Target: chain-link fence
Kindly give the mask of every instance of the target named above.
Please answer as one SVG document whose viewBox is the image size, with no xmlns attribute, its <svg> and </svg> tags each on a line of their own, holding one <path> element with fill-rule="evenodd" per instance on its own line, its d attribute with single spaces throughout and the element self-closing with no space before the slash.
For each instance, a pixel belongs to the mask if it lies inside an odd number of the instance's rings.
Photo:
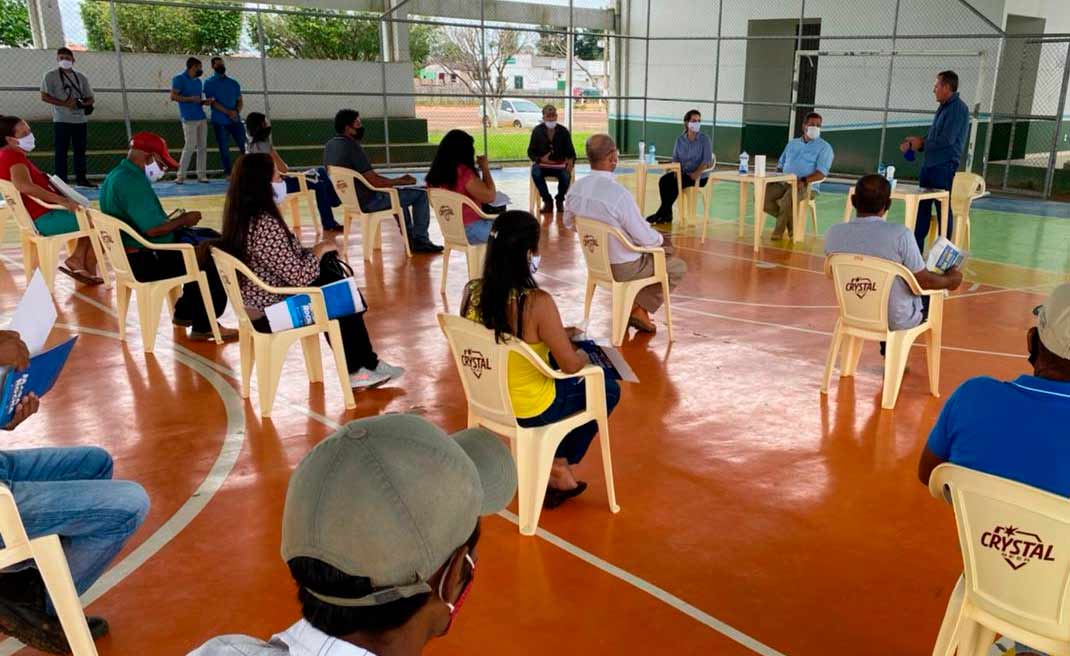
<svg viewBox="0 0 1070 656">
<path fill-rule="evenodd" d="M 228 76 L 242 84 L 243 115 L 261 111 L 271 118 L 275 146 L 291 166 L 318 164 L 337 109 L 350 106 L 363 114 L 368 150 L 376 164 L 409 167 L 428 164 L 444 132 L 457 127 L 473 134 L 479 150 L 500 164 L 526 162 L 529 137 L 547 103 L 559 108 L 559 122 L 570 127 L 580 158 L 587 135 L 608 130 L 628 155 L 643 141 L 668 157 L 687 109 L 699 109 L 720 163 L 734 163 L 742 150 L 775 158 L 810 110 L 824 115 L 824 136 L 835 148 L 834 174 L 856 175 L 895 163 L 902 179 L 916 177 L 920 162 L 905 162 L 898 148 L 905 135 L 925 135 L 937 107 L 931 83 L 939 70 L 955 70 L 973 118 L 962 165 L 984 175 L 991 189 L 1059 197 L 1070 193 L 1070 143 L 1064 121 L 1068 52 L 1066 36 L 1047 33 L 1044 19 L 985 15 L 963 0 L 853 0 L 848 12 L 839 0 L 715 0 L 699 3 L 676 0 L 471 0 L 352 0 L 343 11 L 331 0 L 291 0 L 275 5 L 185 0 L 0 0 L 0 91 L 0 112 L 28 117 L 38 137 L 37 160 L 51 169 L 52 108 L 40 100 L 41 76 L 55 68 L 55 47 L 70 44 L 96 95 L 96 110 L 89 119 L 90 174 L 101 176 L 120 158 L 130 132 L 148 129 L 163 134 L 177 151 L 184 139 L 176 105 L 170 98 L 175 76 L 185 75 L 187 57 L 196 56 L 211 77 L 210 57 L 223 56 Z M 209 128 L 209 169 L 222 168 Z"/>
</svg>

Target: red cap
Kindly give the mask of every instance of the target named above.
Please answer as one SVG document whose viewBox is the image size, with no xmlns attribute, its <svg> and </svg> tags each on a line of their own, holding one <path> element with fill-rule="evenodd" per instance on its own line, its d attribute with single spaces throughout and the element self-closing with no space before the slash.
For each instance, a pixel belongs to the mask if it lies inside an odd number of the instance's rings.
<svg viewBox="0 0 1070 656">
<path fill-rule="evenodd" d="M 169 153 L 166 141 L 160 135 L 150 132 L 141 132 L 134 134 L 130 142 L 130 148 L 139 150 L 153 154 L 159 157 L 169 169 L 178 169 L 178 163 L 173 159 Z"/>
</svg>

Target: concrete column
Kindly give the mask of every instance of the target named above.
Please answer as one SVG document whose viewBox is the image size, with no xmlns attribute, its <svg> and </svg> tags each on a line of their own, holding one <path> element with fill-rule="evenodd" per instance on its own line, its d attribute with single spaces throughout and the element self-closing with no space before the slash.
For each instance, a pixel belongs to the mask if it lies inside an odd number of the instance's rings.
<svg viewBox="0 0 1070 656">
<path fill-rule="evenodd" d="M 59 5 L 59 0 L 29 0 L 29 11 L 34 47 L 44 49 L 56 49 L 62 46 L 66 45 Z"/>
</svg>

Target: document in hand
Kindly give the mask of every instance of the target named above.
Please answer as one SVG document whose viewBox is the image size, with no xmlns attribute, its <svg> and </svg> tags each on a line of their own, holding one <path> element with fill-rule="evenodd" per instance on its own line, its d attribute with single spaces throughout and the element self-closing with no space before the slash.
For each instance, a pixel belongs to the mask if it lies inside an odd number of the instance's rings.
<svg viewBox="0 0 1070 656">
<path fill-rule="evenodd" d="M 51 183 L 62 195 L 78 204 L 79 206 L 87 208 L 91 205 L 89 199 L 71 187 L 61 179 L 54 175 L 50 175 L 49 179 Z"/>
<path fill-rule="evenodd" d="M 265 313 L 273 333 L 301 327 L 314 323 L 311 297 L 306 294 L 298 294 L 265 308 Z M 323 293 L 328 319 L 332 319 L 362 312 L 367 308 L 354 278 L 346 278 L 320 287 Z"/>
<path fill-rule="evenodd" d="M 945 273 L 952 268 L 961 266 L 968 256 L 968 252 L 962 250 L 957 247 L 949 240 L 943 236 L 939 236 L 932 246 L 927 259 L 927 268 L 934 271 Z"/>
<path fill-rule="evenodd" d="M 587 354 L 591 363 L 603 368 L 607 378 L 625 382 L 638 383 L 639 379 L 618 350 L 607 344 L 599 344 L 592 340 L 577 340 L 572 342 Z"/>
</svg>

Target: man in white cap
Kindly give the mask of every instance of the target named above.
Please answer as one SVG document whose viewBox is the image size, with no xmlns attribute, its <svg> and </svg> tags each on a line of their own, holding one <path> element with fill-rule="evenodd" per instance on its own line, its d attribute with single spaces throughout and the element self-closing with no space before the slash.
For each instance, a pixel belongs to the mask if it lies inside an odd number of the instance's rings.
<svg viewBox="0 0 1070 656">
<path fill-rule="evenodd" d="M 476 566 L 476 546 L 480 533 L 480 516 L 494 513 L 506 507 L 516 491 L 516 474 L 510 452 L 497 437 L 480 429 L 468 429 L 450 436 L 418 416 L 382 415 L 352 422 L 311 450 L 291 476 L 283 514 L 281 554 L 297 584 L 303 618 L 268 642 L 241 635 L 214 637 L 190 656 L 254 656 L 313 654 L 320 656 L 416 656 L 429 641 L 447 633 L 471 587 Z"/>
<path fill-rule="evenodd" d="M 932 470 L 945 461 L 1019 482 L 1070 498 L 1070 442 L 1066 439 L 1070 420 L 1070 283 L 1056 287 L 1044 304 L 1034 309 L 1038 324 L 1027 332 L 1029 360 L 1034 369 L 1033 375 L 1023 375 L 1011 382 L 1002 382 L 989 377 L 977 377 L 964 382 L 947 401 L 919 461 L 918 475 L 926 486 Z"/>
</svg>

